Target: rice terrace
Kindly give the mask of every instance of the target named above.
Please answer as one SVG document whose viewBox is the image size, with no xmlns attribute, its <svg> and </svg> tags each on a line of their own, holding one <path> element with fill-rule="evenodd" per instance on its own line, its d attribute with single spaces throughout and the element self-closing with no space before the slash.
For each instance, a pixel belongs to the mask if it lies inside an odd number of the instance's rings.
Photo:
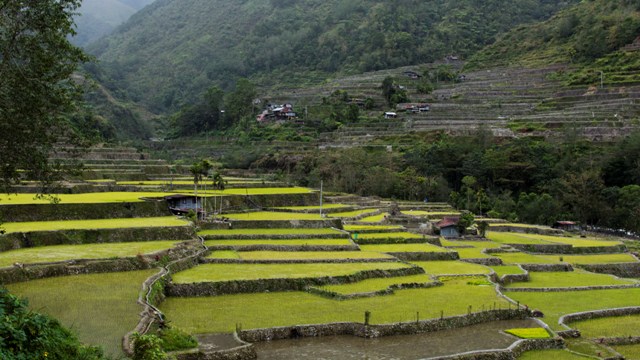
<svg viewBox="0 0 640 360">
<path fill-rule="evenodd" d="M 349 356 L 352 346 L 381 358 L 447 357 L 464 351 L 456 358 L 576 358 L 626 356 L 633 359 L 637 351 L 640 286 L 640 259 L 624 245 L 634 241 L 595 234 L 586 236 L 542 226 L 532 226 L 476 216 L 465 236 L 445 238 L 423 224 L 439 224 L 442 219 L 469 214 L 444 203 L 396 201 L 289 187 L 276 181 L 264 182 L 258 177 L 237 178 L 223 190 L 198 190 L 198 197 L 184 188 L 173 192 L 163 188 L 168 180 L 123 183 L 127 191 L 113 192 L 101 182 L 78 179 L 69 184 L 70 194 L 59 194 L 55 203 L 40 200 L 27 193 L 6 195 L 0 203 L 4 232 L 0 239 L 0 280 L 13 293 L 28 298 L 31 307 L 59 319 L 86 343 L 100 346 L 114 358 L 132 354 L 132 333 L 162 334 L 172 332 L 194 340 L 185 349 L 170 351 L 177 359 L 208 358 L 222 359 L 279 358 Z M 488 225 L 484 234 L 477 231 L 483 221 Z M 193 180 L 176 183 L 193 187 Z M 469 337 L 479 338 L 479 342 L 462 341 Z M 437 339 L 439 346 L 427 345 Z M 112 149 L 120 153 L 134 150 Z"/>
<path fill-rule="evenodd" d="M 387 0 L 0 0 L 0 360 L 276 360 L 301 359 L 433 360 L 640 359 L 640 1 L 632 0 L 391 1 Z"/>
</svg>

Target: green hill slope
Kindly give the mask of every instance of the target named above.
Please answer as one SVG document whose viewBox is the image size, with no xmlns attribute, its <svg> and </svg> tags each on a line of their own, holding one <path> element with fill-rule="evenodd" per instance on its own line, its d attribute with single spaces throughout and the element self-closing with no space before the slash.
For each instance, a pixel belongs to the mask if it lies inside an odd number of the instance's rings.
<svg viewBox="0 0 640 360">
<path fill-rule="evenodd" d="M 619 70 L 628 72 L 639 69 L 640 59 L 637 52 L 630 52 L 621 56 L 620 50 L 624 51 L 624 46 L 633 42 L 640 34 L 640 2 L 631 0 L 593 0 L 583 1 L 560 12 L 548 20 L 537 24 L 521 26 L 511 31 L 494 43 L 476 54 L 469 62 L 468 68 L 477 68 L 515 64 L 530 66 L 548 65 L 554 63 L 572 63 L 601 71 L 606 70 L 611 71 Z M 606 69 L 602 68 L 613 64 L 617 69 L 610 67 Z"/>
<path fill-rule="evenodd" d="M 89 50 L 98 57 L 105 72 L 101 80 L 111 88 L 123 90 L 129 98 L 157 113 L 171 111 L 186 103 L 190 103 L 213 84 L 229 88 L 238 77 L 249 77 L 261 85 L 299 85 L 304 82 L 319 82 L 336 73 L 347 74 L 388 68 L 434 60 L 450 54 L 466 57 L 494 41 L 495 36 L 519 24 L 545 19 L 572 1 L 531 0 L 497 1 L 396 1 L 355 0 L 347 2 L 334 0 L 251 0 L 242 2 L 185 0 L 177 1 L 159 0 L 135 15 L 112 35 L 92 45 Z"/>
</svg>

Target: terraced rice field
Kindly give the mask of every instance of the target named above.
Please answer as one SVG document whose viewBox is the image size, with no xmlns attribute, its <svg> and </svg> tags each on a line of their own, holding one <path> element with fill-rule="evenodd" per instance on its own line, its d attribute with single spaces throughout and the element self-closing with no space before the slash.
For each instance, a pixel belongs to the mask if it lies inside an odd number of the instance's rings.
<svg viewBox="0 0 640 360">
<path fill-rule="evenodd" d="M 458 261 L 430 261 L 426 262 L 411 262 L 423 268 L 427 274 L 438 275 L 446 275 L 469 274 L 489 274 L 492 270 L 486 266 Z"/>
<path fill-rule="evenodd" d="M 519 252 L 509 252 L 505 253 L 495 253 L 491 255 L 502 259 L 504 264 L 555 264 L 560 263 L 560 258 L 565 256 L 561 255 L 556 256 L 544 255 L 533 255 L 525 253 Z"/>
<path fill-rule="evenodd" d="M 481 248 L 453 248 L 455 249 L 450 249 L 450 250 L 458 252 L 460 258 L 463 259 L 468 259 L 489 258 L 493 258 L 493 256 L 483 253 Z"/>
<path fill-rule="evenodd" d="M 501 277 L 505 275 L 520 274 L 524 274 L 524 272 L 520 267 L 513 265 L 503 265 L 501 266 L 491 266 L 491 270 L 492 268 L 496 273 L 498 277 Z"/>
<path fill-rule="evenodd" d="M 271 228 L 263 229 L 252 228 L 248 229 L 225 229 L 203 230 L 198 232 L 198 235 L 203 236 L 272 236 L 283 235 L 287 236 L 318 235 L 344 235 L 344 233 L 336 229 L 324 228 L 313 229 L 299 228 Z"/>
<path fill-rule="evenodd" d="M 401 211 L 401 213 L 406 215 L 420 217 L 427 217 L 431 218 L 436 217 L 440 218 L 445 217 L 461 216 L 461 212 L 435 211 L 412 210 L 407 210 L 405 211 Z"/>
<path fill-rule="evenodd" d="M 364 233 L 358 234 L 357 239 L 359 241 L 363 241 L 381 239 L 421 239 L 425 237 L 417 233 L 403 232 L 383 232 L 381 233 Z M 353 237 L 355 238 L 355 234 Z"/>
<path fill-rule="evenodd" d="M 237 213 L 225 214 L 225 217 L 232 220 L 247 221 L 267 221 L 290 220 L 324 220 L 319 214 L 311 213 L 302 213 L 280 212 L 275 212 L 261 211 L 259 212 Z"/>
<path fill-rule="evenodd" d="M 576 270 L 572 272 L 530 272 L 530 282 L 520 282 L 512 283 L 506 286 L 508 288 L 552 288 L 575 287 L 595 286 L 616 285 L 625 285 L 638 284 L 638 282 L 630 279 L 619 279 L 609 275 L 592 273 L 580 270 Z"/>
<path fill-rule="evenodd" d="M 33 222 L 11 222 L 1 224 L 7 233 L 20 232 L 45 231 L 74 230 L 103 229 L 134 228 L 164 227 L 183 226 L 189 226 L 192 222 L 173 216 L 165 217 L 133 218 L 106 219 L 98 220 L 75 220 L 55 221 Z"/>
<path fill-rule="evenodd" d="M 11 266 L 15 263 L 28 264 L 50 262 L 64 261 L 76 259 L 103 259 L 114 258 L 133 257 L 139 254 L 148 254 L 172 248 L 179 242 L 173 241 L 152 241 L 148 242 L 140 242 L 97 244 L 69 245 L 59 245 L 42 247 L 30 248 L 0 252 L 0 267 L 4 267 Z"/>
<path fill-rule="evenodd" d="M 319 287 L 326 291 L 338 293 L 343 295 L 347 295 L 363 293 L 367 293 L 385 290 L 394 285 L 411 284 L 421 284 L 432 283 L 433 281 L 428 275 L 423 274 L 419 275 L 397 277 L 369 279 L 354 283 L 349 284 L 329 285 Z"/>
<path fill-rule="evenodd" d="M 563 255 L 563 261 L 572 264 L 606 264 L 625 263 L 629 263 L 638 262 L 638 259 L 632 255 L 627 253 L 621 254 L 605 254 L 583 255 Z"/>
<path fill-rule="evenodd" d="M 559 330 L 563 329 L 558 325 L 558 319 L 563 315 L 584 311 L 633 306 L 638 306 L 638 300 L 640 297 L 640 288 L 633 288 L 629 289 L 617 289 L 574 291 L 546 292 L 509 292 L 507 296 L 529 306 L 529 308 L 541 310 L 545 316 L 544 321 L 555 330 Z"/>
<path fill-rule="evenodd" d="M 44 279 L 7 285 L 8 290 L 19 296 L 29 298 L 30 309 L 48 314 L 60 320 L 61 323 L 77 332 L 81 341 L 91 344 L 103 346 L 107 353 L 117 356 L 122 356 L 121 343 L 122 336 L 133 329 L 138 322 L 141 309 L 136 302 L 142 283 L 150 276 L 159 270 L 151 270 L 116 273 L 69 276 Z"/>
<path fill-rule="evenodd" d="M 426 243 L 420 244 L 392 244 L 370 245 L 360 245 L 360 249 L 363 251 L 389 253 L 416 252 L 448 252 L 451 250 L 434 245 Z"/>
<path fill-rule="evenodd" d="M 257 245 L 280 246 L 346 246 L 353 245 L 349 239 L 243 239 L 241 240 L 209 240 L 205 241 L 205 246 L 246 246 Z"/>
<path fill-rule="evenodd" d="M 300 324 L 313 324 L 348 321 L 364 322 L 364 311 L 371 311 L 371 322 L 377 324 L 404 321 L 415 321 L 417 311 L 421 318 L 430 318 L 466 314 L 470 305 L 475 312 L 484 305 L 488 308 L 495 304 L 503 309 L 509 307 L 504 299 L 497 296 L 493 287 L 469 285 L 469 280 L 464 278 L 447 281 L 446 285 L 425 289 L 415 289 L 397 290 L 393 295 L 338 301 L 302 292 L 286 292 L 227 295 L 211 297 L 177 298 L 168 298 L 160 307 L 174 325 L 191 333 L 228 332 L 235 330 L 236 324 L 240 324 L 243 329 L 247 329 Z M 213 317 L 217 321 L 210 321 Z"/>
<path fill-rule="evenodd" d="M 633 315 L 631 316 L 624 316 L 608 317 L 581 321 L 571 323 L 570 326 L 580 330 L 582 337 L 590 338 L 611 337 L 635 337 L 640 336 L 640 315 Z"/>
<path fill-rule="evenodd" d="M 323 209 L 338 209 L 342 208 L 349 207 L 349 205 L 341 204 L 323 204 L 321 208 L 318 204 L 318 206 L 298 206 L 280 207 L 273 208 L 276 210 L 281 210 L 302 211 L 310 211 Z"/>
<path fill-rule="evenodd" d="M 361 209 L 363 210 L 358 210 L 346 212 L 342 212 L 332 213 L 327 214 L 328 217 L 337 218 L 353 218 L 361 216 L 365 216 L 379 212 L 379 210 L 377 209 Z"/>
<path fill-rule="evenodd" d="M 359 219 L 359 222 L 368 223 L 379 223 L 389 216 L 389 213 L 382 213 L 380 214 L 374 215 L 366 217 Z"/>
<path fill-rule="evenodd" d="M 614 351 L 615 350 L 622 355 L 627 359 L 640 359 L 640 344 L 636 344 L 634 345 L 618 345 L 613 347 Z"/>
<path fill-rule="evenodd" d="M 617 241 L 598 239 L 593 239 L 573 237 L 554 236 L 531 234 L 511 233 L 489 232 L 488 231 L 487 236 L 490 240 L 500 243 L 507 244 L 564 244 L 571 245 L 575 247 L 603 247 L 620 245 L 621 241 Z"/>
<path fill-rule="evenodd" d="M 571 352 L 567 350 L 540 350 L 536 351 L 529 351 L 522 354 L 517 360 L 546 360 L 550 359 L 559 360 L 583 360 L 590 359 L 590 357 L 584 356 Z"/>
<path fill-rule="evenodd" d="M 173 275 L 173 282 L 178 283 L 209 282 L 236 280 L 250 280 L 284 278 L 299 278 L 333 276 L 348 275 L 367 270 L 380 270 L 399 269 L 408 267 L 408 265 L 397 262 L 373 262 L 371 263 L 341 263 L 297 264 L 204 264 L 196 267 Z"/>
<path fill-rule="evenodd" d="M 348 224 L 343 226 L 344 231 L 354 232 L 367 231 L 374 232 L 379 231 L 377 232 L 384 231 L 394 231 L 403 230 L 403 227 L 398 225 L 350 225 Z"/>
<path fill-rule="evenodd" d="M 376 252 L 368 251 L 315 251 L 311 252 L 295 251 L 290 252 L 274 251 L 244 251 L 238 253 L 239 258 L 243 260 L 345 260 L 350 259 L 354 260 L 369 259 L 394 259 L 393 257 Z"/>
</svg>

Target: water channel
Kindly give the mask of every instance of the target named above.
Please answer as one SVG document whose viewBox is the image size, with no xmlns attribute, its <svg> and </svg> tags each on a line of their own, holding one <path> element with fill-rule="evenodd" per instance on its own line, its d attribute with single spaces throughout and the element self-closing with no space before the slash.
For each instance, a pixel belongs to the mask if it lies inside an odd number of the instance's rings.
<svg viewBox="0 0 640 360">
<path fill-rule="evenodd" d="M 351 336 L 339 336 L 282 340 L 257 343 L 255 345 L 259 360 L 330 359 L 390 360 L 415 360 L 476 350 L 505 349 L 518 340 L 516 337 L 503 333 L 505 329 L 519 328 L 540 327 L 538 323 L 533 320 L 512 320 L 486 323 L 462 328 L 415 335 L 406 335 L 385 337 L 374 339 L 367 339 Z"/>
</svg>

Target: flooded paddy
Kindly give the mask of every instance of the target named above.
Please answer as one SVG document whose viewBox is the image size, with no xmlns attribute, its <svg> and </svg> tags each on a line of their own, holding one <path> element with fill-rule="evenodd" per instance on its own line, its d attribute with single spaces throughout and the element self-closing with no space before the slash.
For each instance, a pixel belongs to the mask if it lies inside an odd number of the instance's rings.
<svg viewBox="0 0 640 360">
<path fill-rule="evenodd" d="M 493 322 L 455 329 L 422 334 L 392 336 L 373 339 L 366 339 L 353 336 L 338 336 L 314 338 L 305 338 L 255 343 L 259 360 L 328 359 L 403 360 L 414 360 L 478 350 L 505 349 L 518 340 L 516 337 L 503 333 L 504 329 L 536 327 L 541 326 L 533 320 L 510 320 Z"/>
</svg>

